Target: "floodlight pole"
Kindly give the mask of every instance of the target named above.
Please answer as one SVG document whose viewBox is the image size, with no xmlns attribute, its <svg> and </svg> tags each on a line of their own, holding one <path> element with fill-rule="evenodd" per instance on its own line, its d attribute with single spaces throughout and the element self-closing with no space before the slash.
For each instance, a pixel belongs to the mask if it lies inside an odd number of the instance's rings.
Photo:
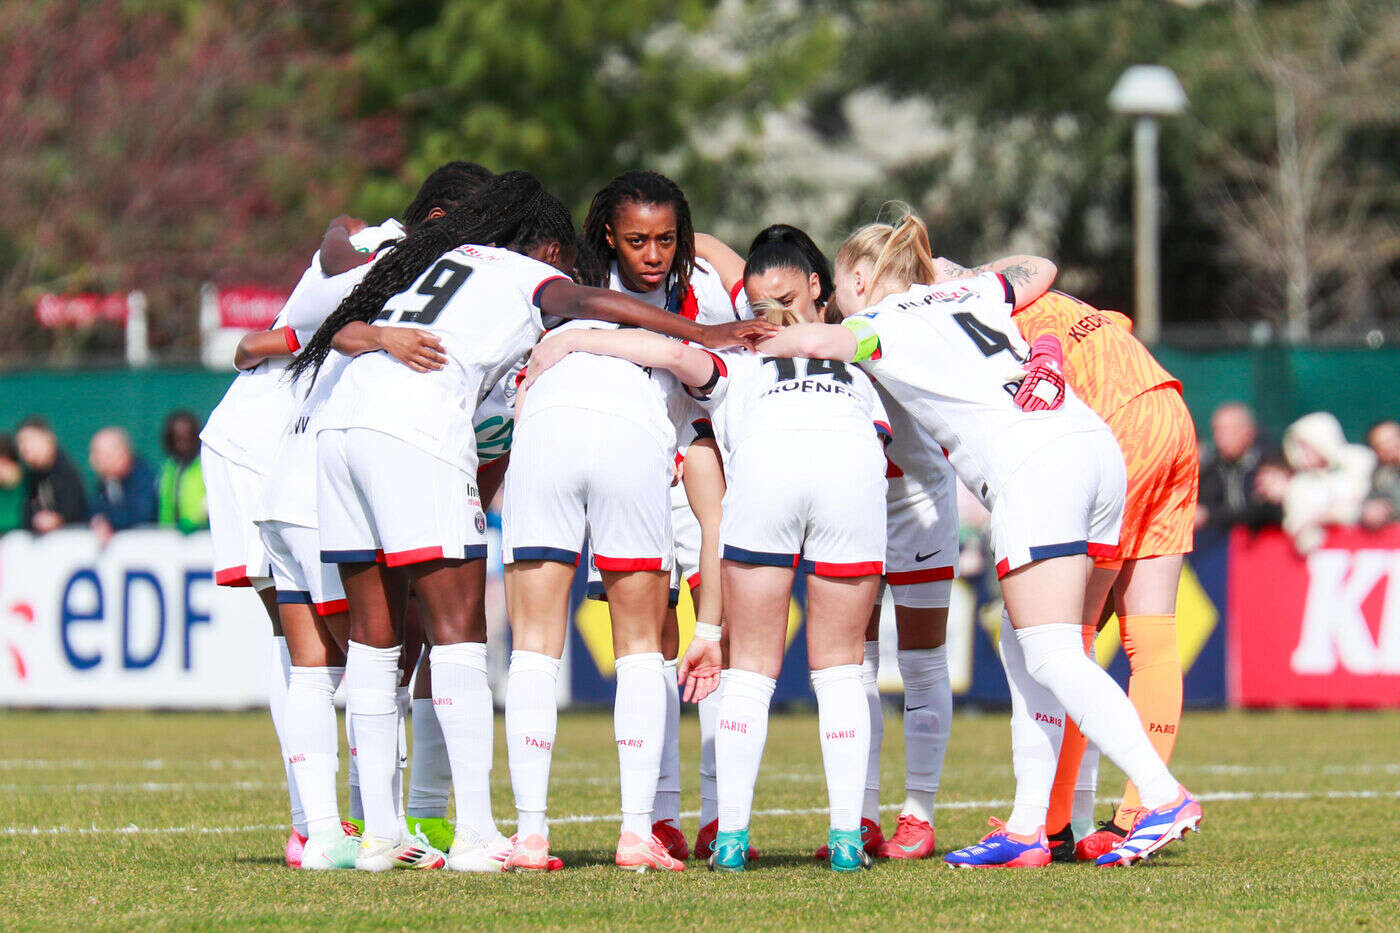
<svg viewBox="0 0 1400 933">
<path fill-rule="evenodd" d="M 1134 245 L 1136 334 L 1145 344 L 1156 344 L 1161 336 L 1160 283 L 1160 195 L 1158 157 L 1159 118 L 1183 114 L 1187 105 L 1186 95 L 1177 77 L 1170 69 L 1157 65 L 1134 65 L 1122 74 L 1109 94 L 1109 105 L 1115 111 L 1134 118 Z"/>
<path fill-rule="evenodd" d="M 1145 344 L 1154 345 L 1159 341 L 1161 330 L 1160 297 L 1160 199 L 1158 154 L 1159 122 L 1155 116 L 1141 115 L 1136 117 L 1133 136 L 1135 176 L 1134 217 L 1136 334 Z"/>
</svg>

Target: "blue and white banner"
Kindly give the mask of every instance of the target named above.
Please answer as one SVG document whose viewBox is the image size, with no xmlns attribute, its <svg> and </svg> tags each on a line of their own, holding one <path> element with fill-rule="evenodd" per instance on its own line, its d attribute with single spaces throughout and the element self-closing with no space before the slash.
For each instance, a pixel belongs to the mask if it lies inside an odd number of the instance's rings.
<svg viewBox="0 0 1400 933">
<path fill-rule="evenodd" d="M 94 534 L 84 530 L 57 531 L 40 537 L 17 531 L 0 538 L 0 705 L 50 707 L 239 708 L 266 704 L 271 645 L 270 625 L 257 595 L 252 590 L 217 587 L 213 582 L 211 541 L 207 532 L 187 535 L 155 529 L 118 533 L 103 549 Z"/>
</svg>

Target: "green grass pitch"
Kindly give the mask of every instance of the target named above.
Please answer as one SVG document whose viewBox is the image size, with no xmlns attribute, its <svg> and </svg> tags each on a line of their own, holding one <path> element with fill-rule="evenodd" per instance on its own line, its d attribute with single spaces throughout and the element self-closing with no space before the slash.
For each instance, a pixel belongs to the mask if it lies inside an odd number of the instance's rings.
<svg viewBox="0 0 1400 933">
<path fill-rule="evenodd" d="M 561 716 L 551 799 L 554 851 L 566 860 L 566 871 L 547 876 L 399 872 L 381 876 L 292 871 L 280 863 L 286 796 L 266 714 L 35 713 L 0 712 L 0 928 L 100 928 L 507 929 L 648 927 L 653 929 L 962 928 L 1397 928 L 1400 917 L 1400 713 L 1187 713 L 1174 763 L 1176 773 L 1205 800 L 1204 830 L 1129 871 L 1060 864 L 1044 869 L 978 872 L 948 870 L 939 861 L 884 863 L 857 875 L 835 876 L 808 854 L 825 837 L 825 795 L 813 715 L 779 715 L 772 725 L 757 795 L 752 837 L 764 855 L 752 871 L 742 876 L 712 875 L 694 861 L 680 877 L 618 872 L 609 862 L 616 837 L 617 778 L 609 715 L 582 713 Z M 940 853 L 980 838 L 988 815 L 1006 816 L 1013 788 L 1005 713 L 958 715 L 936 815 Z M 902 788 L 902 741 L 898 713 L 887 712 L 883 774 L 887 832 Z M 685 807 L 696 807 L 697 721 L 688 713 L 682 726 Z M 493 782 L 497 817 L 513 817 L 500 734 Z M 1122 777 L 1105 765 L 1100 793 L 1117 794 Z M 697 821 L 691 812 L 683 824 L 692 839 Z"/>
</svg>

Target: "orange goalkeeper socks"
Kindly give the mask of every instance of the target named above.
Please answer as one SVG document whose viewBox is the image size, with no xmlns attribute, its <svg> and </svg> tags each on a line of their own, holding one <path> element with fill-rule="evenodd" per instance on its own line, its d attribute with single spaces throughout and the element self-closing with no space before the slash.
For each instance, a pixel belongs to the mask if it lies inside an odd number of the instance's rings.
<svg viewBox="0 0 1400 933">
<path fill-rule="evenodd" d="M 1169 762 L 1181 720 L 1183 689 L 1183 677 L 1177 643 L 1176 619 L 1174 615 L 1129 615 L 1120 619 L 1123 646 L 1131 667 L 1128 695 L 1137 710 L 1150 741 L 1164 762 Z M 1121 827 L 1130 827 L 1141 805 L 1136 788 L 1129 782 L 1114 821 Z"/>
</svg>

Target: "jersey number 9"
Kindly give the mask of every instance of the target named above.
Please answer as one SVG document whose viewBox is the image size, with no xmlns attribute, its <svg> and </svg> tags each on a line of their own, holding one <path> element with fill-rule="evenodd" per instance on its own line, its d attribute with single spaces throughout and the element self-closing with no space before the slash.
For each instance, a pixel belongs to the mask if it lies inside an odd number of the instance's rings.
<svg viewBox="0 0 1400 933">
<path fill-rule="evenodd" d="M 472 267 L 463 265 L 448 259 L 441 259 L 424 278 L 415 292 L 428 297 L 429 301 L 418 310 L 395 309 L 385 308 L 378 316 L 378 320 L 388 320 L 394 323 L 429 325 L 433 323 L 446 305 L 474 271 Z"/>
</svg>

